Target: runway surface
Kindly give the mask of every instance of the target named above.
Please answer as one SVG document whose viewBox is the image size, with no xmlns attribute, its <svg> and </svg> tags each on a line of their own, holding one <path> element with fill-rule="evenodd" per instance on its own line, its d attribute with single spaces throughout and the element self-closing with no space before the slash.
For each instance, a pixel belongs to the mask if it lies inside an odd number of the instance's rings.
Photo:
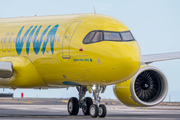
<svg viewBox="0 0 180 120">
<path fill-rule="evenodd" d="M 42 120 L 51 119 L 66 119 L 77 120 L 82 119 L 80 120 L 89 119 L 93 119 L 89 116 L 84 116 L 80 108 L 79 115 L 75 116 L 69 116 L 68 112 L 67 111 L 67 100 L 55 99 L 29 99 L 31 98 L 25 99 L 11 99 L 3 98 L 5 99 L 0 98 L 0 119 L 12 119 L 16 120 L 23 119 L 29 120 L 34 119 Z M 105 103 L 108 111 L 107 115 L 105 119 L 110 120 L 114 120 L 118 119 L 121 120 L 179 120 L 180 118 L 180 105 L 177 103 L 173 103 L 168 105 L 162 104 L 155 107 L 147 108 L 137 108 L 127 107 L 123 105 L 118 101 L 114 100 L 105 100 L 101 103 Z M 98 119 L 103 119 L 101 118 L 95 118 Z"/>
</svg>

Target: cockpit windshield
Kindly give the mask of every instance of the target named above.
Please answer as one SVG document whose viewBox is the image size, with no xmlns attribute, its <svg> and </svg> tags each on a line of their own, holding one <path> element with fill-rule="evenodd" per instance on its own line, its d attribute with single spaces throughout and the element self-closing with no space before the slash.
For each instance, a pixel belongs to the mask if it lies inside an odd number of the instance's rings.
<svg viewBox="0 0 180 120">
<path fill-rule="evenodd" d="M 90 31 L 92 32 L 88 33 L 86 37 L 84 38 L 83 43 L 86 44 L 94 43 L 102 41 L 121 41 L 119 42 L 128 41 L 133 41 L 135 40 L 130 31 L 119 32 L 107 31 Z"/>
<path fill-rule="evenodd" d="M 121 35 L 123 40 L 127 41 L 128 40 L 134 40 L 134 39 L 130 32 L 122 32 Z"/>
<path fill-rule="evenodd" d="M 119 33 L 117 32 L 104 32 L 104 40 L 114 41 L 118 41 L 122 40 Z"/>
</svg>

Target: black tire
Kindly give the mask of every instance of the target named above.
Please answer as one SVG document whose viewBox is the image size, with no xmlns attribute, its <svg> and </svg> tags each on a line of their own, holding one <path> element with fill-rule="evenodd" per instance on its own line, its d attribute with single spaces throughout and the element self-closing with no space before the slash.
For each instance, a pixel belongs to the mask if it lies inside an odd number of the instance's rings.
<svg viewBox="0 0 180 120">
<path fill-rule="evenodd" d="M 107 112 L 106 107 L 105 105 L 101 104 L 99 106 L 99 117 L 105 117 Z"/>
<path fill-rule="evenodd" d="M 89 112 L 92 118 L 96 118 L 98 116 L 99 110 L 97 105 L 94 104 L 90 106 Z"/>
<path fill-rule="evenodd" d="M 68 102 L 68 104 L 67 108 L 70 115 L 77 115 L 79 111 L 79 103 L 77 98 L 73 97 L 71 97 Z"/>
<path fill-rule="evenodd" d="M 90 107 L 93 103 L 92 99 L 90 97 L 86 97 L 85 99 L 84 97 L 84 101 L 85 105 L 82 109 L 83 114 L 86 115 L 90 115 L 89 111 Z"/>
</svg>

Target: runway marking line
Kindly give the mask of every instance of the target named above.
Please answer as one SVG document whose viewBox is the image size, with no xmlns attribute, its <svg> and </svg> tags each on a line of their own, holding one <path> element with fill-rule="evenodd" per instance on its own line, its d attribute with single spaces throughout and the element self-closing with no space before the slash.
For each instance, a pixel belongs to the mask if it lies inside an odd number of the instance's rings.
<svg viewBox="0 0 180 120">
<path fill-rule="evenodd" d="M 113 109 L 118 110 L 118 108 L 110 108 Z"/>
<path fill-rule="evenodd" d="M 68 103 L 68 100 L 60 100 L 63 102 Z"/>
<path fill-rule="evenodd" d="M 105 101 L 111 101 L 120 102 L 117 100 L 102 100 L 102 102 Z"/>
<path fill-rule="evenodd" d="M 30 104 L 36 102 L 45 102 L 43 101 L 33 101 L 31 100 L 27 101 L 23 101 L 27 99 L 19 99 L 19 100 L 18 102 L 18 98 L 12 98 L 14 99 L 10 98 L 11 99 L 7 98 L 9 99 L 4 98 L 0 98 L 0 102 L 4 102 L 15 103 L 25 103 Z"/>
<path fill-rule="evenodd" d="M 37 117 L 42 117 L 47 118 L 52 116 L 34 116 Z"/>
<path fill-rule="evenodd" d="M 166 120 L 174 120 L 172 119 L 177 120 L 177 118 L 140 118 L 126 117 L 108 117 L 108 116 L 104 118 L 109 119 L 120 119 L 118 120 L 122 119 L 127 120 L 128 119 L 132 120 L 133 119 L 137 120 L 138 119 L 145 120 L 146 119 L 150 119 L 163 120 L 161 119 Z"/>
<path fill-rule="evenodd" d="M 52 115 L 48 116 L 37 116 L 31 115 L 33 116 L 27 115 L 29 116 L 19 115 L 0 115 L 0 117 L 26 117 L 33 118 L 33 117 L 37 118 L 35 117 L 40 118 L 77 118 L 75 119 L 80 118 L 85 118 L 82 116 L 83 117 L 79 116 L 50 116 Z M 106 119 L 123 119 L 127 120 L 128 119 L 133 119 L 131 120 L 135 119 L 135 120 L 139 119 L 140 120 L 149 119 L 162 120 L 162 119 L 165 120 L 172 120 L 177 118 L 143 118 L 145 117 L 141 118 L 127 117 L 108 117 L 107 115 Z"/>
</svg>

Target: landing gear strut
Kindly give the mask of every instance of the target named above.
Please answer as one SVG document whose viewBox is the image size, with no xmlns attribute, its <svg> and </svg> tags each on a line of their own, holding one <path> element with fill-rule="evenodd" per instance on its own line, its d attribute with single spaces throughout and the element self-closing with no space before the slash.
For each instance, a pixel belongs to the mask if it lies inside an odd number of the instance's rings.
<svg viewBox="0 0 180 120">
<path fill-rule="evenodd" d="M 99 106 L 100 100 L 101 102 L 101 97 L 99 97 L 99 92 L 104 93 L 106 86 L 92 86 L 91 89 L 92 89 L 95 103 L 94 105 L 93 102 L 91 98 L 90 97 L 86 97 L 84 98 L 85 95 L 88 90 L 87 91 L 87 86 L 79 86 L 81 87 L 76 87 L 79 93 L 79 101 L 77 98 L 73 97 L 69 99 L 68 104 L 68 111 L 70 115 L 77 115 L 79 111 L 79 108 L 82 108 L 82 111 L 84 115 L 92 115 L 90 116 L 94 118 L 98 116 L 101 117 L 105 117 L 106 115 L 106 109 L 105 105 L 101 104 Z"/>
<path fill-rule="evenodd" d="M 106 110 L 107 112 L 105 105 L 101 104 L 99 106 L 100 100 L 101 102 L 101 97 L 99 96 L 100 90 L 102 94 L 104 92 L 106 87 L 104 86 L 94 86 L 92 87 L 94 99 L 95 100 L 95 104 L 91 105 L 90 109 L 90 113 L 91 117 L 97 117 L 97 116 L 101 117 L 105 117 L 106 115 Z"/>
</svg>

